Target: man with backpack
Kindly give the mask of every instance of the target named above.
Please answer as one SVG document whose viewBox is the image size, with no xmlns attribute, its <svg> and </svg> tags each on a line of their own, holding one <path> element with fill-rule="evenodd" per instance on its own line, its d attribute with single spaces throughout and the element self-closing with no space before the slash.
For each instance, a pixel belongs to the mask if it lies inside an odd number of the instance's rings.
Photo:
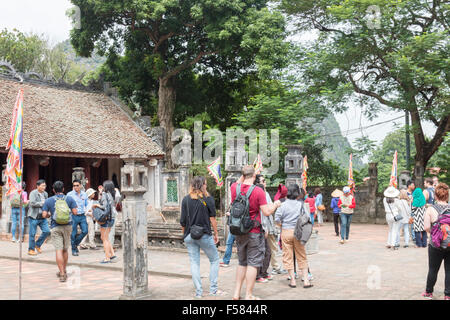
<svg viewBox="0 0 450 320">
<path fill-rule="evenodd" d="M 61 283 L 67 281 L 67 275 L 66 268 L 68 260 L 68 249 L 71 244 L 72 220 L 72 215 L 77 215 L 77 204 L 73 198 L 64 195 L 64 183 L 61 181 L 56 181 L 53 185 L 53 190 L 55 195 L 46 200 L 42 209 L 42 214 L 44 218 L 51 217 L 51 239 L 56 251 L 56 261 L 59 271 L 57 274 Z"/>
<path fill-rule="evenodd" d="M 262 266 L 264 258 L 265 248 L 265 238 L 261 226 L 261 220 L 260 209 L 264 216 L 270 216 L 282 203 L 278 200 L 271 204 L 267 204 L 265 191 L 254 185 L 256 174 L 253 166 L 247 165 L 242 170 L 242 175 L 240 179 L 231 186 L 231 203 L 230 217 L 228 223 L 230 227 L 230 232 L 235 235 L 236 239 L 237 249 L 239 264 L 237 268 L 235 291 L 234 290 L 233 300 L 239 300 L 241 290 L 244 280 L 246 281 L 246 300 L 260 300 L 253 295 L 253 289 L 255 284 L 258 268 Z"/>
</svg>

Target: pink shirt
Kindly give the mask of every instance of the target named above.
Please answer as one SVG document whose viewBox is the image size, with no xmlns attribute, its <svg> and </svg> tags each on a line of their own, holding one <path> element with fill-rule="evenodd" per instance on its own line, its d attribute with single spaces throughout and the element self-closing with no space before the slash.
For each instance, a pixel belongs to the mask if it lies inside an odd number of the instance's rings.
<svg viewBox="0 0 450 320">
<path fill-rule="evenodd" d="M 305 201 L 305 202 L 309 204 L 310 208 L 310 213 L 313 214 L 314 214 L 316 210 L 315 205 L 315 197 L 311 198 L 308 197 Z"/>
</svg>

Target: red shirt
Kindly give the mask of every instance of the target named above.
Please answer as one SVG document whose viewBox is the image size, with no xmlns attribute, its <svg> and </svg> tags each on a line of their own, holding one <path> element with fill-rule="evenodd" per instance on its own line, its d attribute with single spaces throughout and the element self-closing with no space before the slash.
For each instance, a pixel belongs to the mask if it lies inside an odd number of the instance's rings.
<svg viewBox="0 0 450 320">
<path fill-rule="evenodd" d="M 315 213 L 316 208 L 315 207 L 315 197 L 311 198 L 308 197 L 305 201 L 305 202 L 309 204 L 310 208 L 310 212 L 311 214 Z"/>
<path fill-rule="evenodd" d="M 267 204 L 266 196 L 265 191 L 258 187 L 255 187 L 249 199 L 249 212 L 251 220 L 257 220 L 261 225 L 260 207 Z M 231 184 L 231 203 L 236 199 L 236 190 L 238 183 Z M 241 195 L 245 196 L 251 185 L 241 184 Z M 261 233 L 260 227 L 256 227 L 252 229 L 251 228 L 250 233 Z"/>
</svg>

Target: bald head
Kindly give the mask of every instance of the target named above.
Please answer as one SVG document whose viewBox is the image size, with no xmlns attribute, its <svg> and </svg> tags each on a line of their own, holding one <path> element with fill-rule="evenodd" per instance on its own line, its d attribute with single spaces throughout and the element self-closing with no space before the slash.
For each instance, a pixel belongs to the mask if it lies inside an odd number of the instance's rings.
<svg viewBox="0 0 450 320">
<path fill-rule="evenodd" d="M 245 165 L 242 170 L 242 174 L 244 177 L 244 179 L 248 179 L 253 177 L 255 174 L 255 170 L 253 166 L 251 165 Z"/>
</svg>

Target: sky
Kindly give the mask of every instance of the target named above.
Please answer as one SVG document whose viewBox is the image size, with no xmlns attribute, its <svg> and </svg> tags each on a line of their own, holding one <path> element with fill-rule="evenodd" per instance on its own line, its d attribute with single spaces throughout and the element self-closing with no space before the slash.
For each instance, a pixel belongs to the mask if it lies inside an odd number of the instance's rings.
<svg viewBox="0 0 450 320">
<path fill-rule="evenodd" d="M 69 0 L 18 0 L 12 1 L 0 0 L 0 29 L 6 28 L 10 30 L 15 28 L 23 32 L 31 32 L 45 35 L 52 45 L 65 40 L 69 38 L 69 34 L 72 27 L 71 20 L 64 14 L 67 10 L 73 7 Z M 343 135 L 347 137 L 350 143 L 354 146 L 355 139 L 361 136 L 361 133 L 351 134 L 346 135 L 347 130 L 356 128 L 363 127 L 387 120 L 403 116 L 403 112 L 387 112 L 370 121 L 361 115 L 360 108 L 354 105 L 350 105 L 348 111 L 344 113 L 335 115 Z M 378 144 L 380 144 L 386 135 L 397 128 L 399 124 L 404 124 L 404 119 L 400 119 L 388 123 L 363 130 L 363 133 Z M 425 134 L 429 136 L 433 135 L 435 131 L 435 126 L 431 123 L 425 123 L 424 128 Z"/>
</svg>

